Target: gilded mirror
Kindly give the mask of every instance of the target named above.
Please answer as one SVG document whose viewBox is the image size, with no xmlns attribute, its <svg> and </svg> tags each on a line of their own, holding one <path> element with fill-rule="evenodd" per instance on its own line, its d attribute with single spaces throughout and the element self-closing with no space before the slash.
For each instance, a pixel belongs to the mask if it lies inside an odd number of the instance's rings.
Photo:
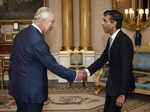
<svg viewBox="0 0 150 112">
<path fill-rule="evenodd" d="M 149 26 L 150 24 L 150 15 L 149 13 L 150 9 L 149 11 L 150 5 L 150 0 L 112 0 L 112 7 L 113 9 L 117 9 L 118 10 L 124 14 L 124 17 L 123 26 L 128 29 L 133 30 L 141 30 Z"/>
</svg>

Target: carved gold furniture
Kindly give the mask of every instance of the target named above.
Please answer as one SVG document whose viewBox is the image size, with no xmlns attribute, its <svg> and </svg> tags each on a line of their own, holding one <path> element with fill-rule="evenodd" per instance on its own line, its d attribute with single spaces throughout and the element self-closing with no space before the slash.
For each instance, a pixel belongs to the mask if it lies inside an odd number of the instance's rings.
<svg viewBox="0 0 150 112">
<path fill-rule="evenodd" d="M 140 47 L 135 48 L 133 64 L 133 73 L 136 79 L 135 86 L 136 84 L 136 88 L 134 92 L 136 93 L 150 95 L 150 47 Z M 108 72 L 108 68 L 107 63 L 100 71 L 98 77 L 97 75 L 96 84 L 97 89 L 95 93 L 97 94 L 101 91 L 102 87 L 105 87 L 106 85 L 107 78 Z"/>
<path fill-rule="evenodd" d="M 137 47 L 135 50 L 135 53 L 133 63 L 134 67 L 132 68 L 134 68 L 133 72 L 135 76 L 136 80 L 136 86 L 135 93 L 145 94 L 150 95 L 150 48 L 148 47 L 140 47 L 142 48 Z"/>
<path fill-rule="evenodd" d="M 8 75 L 9 63 L 9 55 L 11 54 L 0 54 L 0 79 L 1 83 L 1 87 L 3 90 L 5 86 L 4 82 L 5 84 L 5 79 L 4 79 L 6 72 L 6 70 Z"/>
</svg>

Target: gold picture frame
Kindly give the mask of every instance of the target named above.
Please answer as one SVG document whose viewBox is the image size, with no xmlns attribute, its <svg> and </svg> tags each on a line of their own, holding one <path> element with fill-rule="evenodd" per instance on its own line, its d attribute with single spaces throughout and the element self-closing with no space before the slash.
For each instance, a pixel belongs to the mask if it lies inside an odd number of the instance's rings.
<svg viewBox="0 0 150 112">
<path fill-rule="evenodd" d="M 4 39 L 5 43 L 12 43 L 13 41 L 13 40 L 18 32 L 5 32 L 4 35 Z"/>
<path fill-rule="evenodd" d="M 17 21 L 19 23 L 24 24 L 28 24 L 32 23 L 32 19 L 37 9 L 43 6 L 49 7 L 48 6 L 48 0 L 20 0 L 22 1 L 18 0 L 11 0 L 5 1 L 7 0 L 2 0 L 2 2 L 0 4 L 0 24 L 12 24 Z"/>
</svg>

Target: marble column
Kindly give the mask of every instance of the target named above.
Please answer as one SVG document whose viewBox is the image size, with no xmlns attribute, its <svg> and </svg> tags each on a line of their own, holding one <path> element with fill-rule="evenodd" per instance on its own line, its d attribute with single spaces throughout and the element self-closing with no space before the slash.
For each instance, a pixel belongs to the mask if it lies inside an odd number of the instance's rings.
<svg viewBox="0 0 150 112">
<path fill-rule="evenodd" d="M 72 50 L 73 48 L 73 0 L 62 0 L 62 47 L 61 51 L 65 51 Z"/>
<path fill-rule="evenodd" d="M 91 35 L 91 6 L 90 6 L 91 4 L 90 0 L 80 0 L 80 48 L 79 46 L 80 50 L 84 50 L 87 51 L 92 50 L 91 43 L 91 37 L 90 39 Z"/>
</svg>

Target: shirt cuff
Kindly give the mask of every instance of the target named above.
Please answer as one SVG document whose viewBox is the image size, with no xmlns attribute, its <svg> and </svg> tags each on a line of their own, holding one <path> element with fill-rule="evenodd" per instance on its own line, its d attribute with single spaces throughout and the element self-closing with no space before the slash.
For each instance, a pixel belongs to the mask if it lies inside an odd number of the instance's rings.
<svg viewBox="0 0 150 112">
<path fill-rule="evenodd" d="M 124 96 L 124 97 L 126 96 L 122 94 L 122 95 L 119 96 Z"/>
<path fill-rule="evenodd" d="M 85 69 L 86 72 L 88 77 L 90 76 L 90 73 L 88 69 Z"/>
<path fill-rule="evenodd" d="M 126 98 L 125 96 L 126 95 L 119 95 L 123 97 L 124 103 Z"/>
<path fill-rule="evenodd" d="M 74 80 L 75 81 L 76 81 L 78 73 L 78 71 L 76 71 L 76 76 Z"/>
</svg>

